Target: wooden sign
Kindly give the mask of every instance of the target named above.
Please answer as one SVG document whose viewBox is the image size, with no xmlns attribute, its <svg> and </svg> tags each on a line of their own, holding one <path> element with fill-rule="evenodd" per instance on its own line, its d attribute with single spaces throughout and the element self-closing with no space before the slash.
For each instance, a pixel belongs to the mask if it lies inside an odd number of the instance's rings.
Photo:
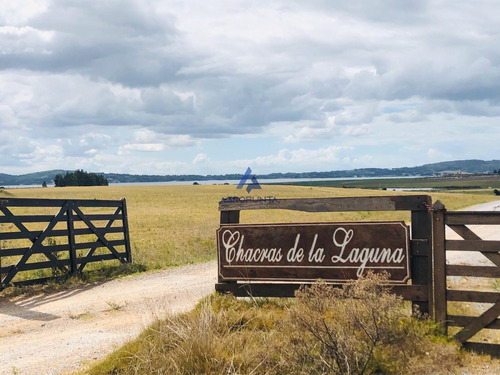
<svg viewBox="0 0 500 375">
<path fill-rule="evenodd" d="M 409 229 L 404 222 L 359 222 L 350 223 L 263 224 L 246 225 L 238 224 L 221 225 L 217 232 L 218 265 L 220 281 L 291 281 L 309 282 L 320 279 L 332 282 L 338 282 L 356 279 L 370 271 L 377 273 L 387 271 L 390 275 L 390 281 L 394 283 L 406 283 L 410 277 L 409 252 Z"/>
</svg>

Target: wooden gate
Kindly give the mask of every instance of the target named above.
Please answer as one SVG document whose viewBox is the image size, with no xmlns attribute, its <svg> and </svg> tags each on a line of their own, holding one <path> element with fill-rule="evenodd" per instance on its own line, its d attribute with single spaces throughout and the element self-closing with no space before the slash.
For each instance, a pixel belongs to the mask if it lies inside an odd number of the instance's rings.
<svg viewBox="0 0 500 375">
<path fill-rule="evenodd" d="M 500 229 L 491 225 L 500 225 L 500 212 L 460 211 L 448 212 L 438 200 L 434 205 L 433 217 L 434 249 L 433 253 L 434 305 L 434 318 L 461 343 L 464 347 L 500 357 L 500 333 L 491 330 L 500 330 L 500 322 L 498 318 L 500 314 Z M 465 253 L 480 259 L 474 262 L 466 259 L 458 264 L 449 263 L 458 257 L 451 257 L 450 251 L 455 251 L 463 258 Z M 491 229 L 488 238 L 482 238 L 478 233 L 483 225 Z M 460 239 L 453 239 L 453 233 L 458 234 Z"/>
<path fill-rule="evenodd" d="M 10 284 L 20 285 L 45 281 L 52 278 L 80 273 L 88 263 L 107 260 L 116 259 L 122 263 L 131 262 L 131 255 L 125 198 L 119 201 L 101 200 L 74 200 L 1 198 L 0 203 L 0 289 Z"/>
</svg>

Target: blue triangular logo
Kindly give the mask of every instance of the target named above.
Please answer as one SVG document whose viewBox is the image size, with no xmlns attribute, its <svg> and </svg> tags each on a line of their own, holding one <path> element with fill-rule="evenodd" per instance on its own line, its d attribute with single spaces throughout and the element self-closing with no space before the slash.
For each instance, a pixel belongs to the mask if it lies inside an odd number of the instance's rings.
<svg viewBox="0 0 500 375">
<path fill-rule="evenodd" d="M 249 179 L 251 180 L 251 183 L 249 183 L 246 189 L 249 194 L 253 189 L 262 189 L 262 188 L 257 179 L 255 175 L 251 175 L 252 171 L 250 167 L 248 167 L 244 175 L 240 181 L 237 187 L 237 189 L 242 189 Z"/>
</svg>

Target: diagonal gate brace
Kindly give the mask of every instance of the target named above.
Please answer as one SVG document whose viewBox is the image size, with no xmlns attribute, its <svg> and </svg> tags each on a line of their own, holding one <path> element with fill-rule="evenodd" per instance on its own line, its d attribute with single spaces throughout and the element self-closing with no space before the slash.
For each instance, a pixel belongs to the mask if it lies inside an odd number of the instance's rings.
<svg viewBox="0 0 500 375">
<path fill-rule="evenodd" d="M 81 273 L 88 262 L 88 261 L 92 256 L 96 250 L 97 249 L 97 245 L 93 245 L 88 252 L 82 259 L 80 266 L 78 270 Z M 105 232 L 112 226 L 116 219 L 110 219 L 102 231 Z M 119 214 L 122 209 L 120 206 L 119 208 L 117 208 L 113 215 L 116 216 Z"/>
<path fill-rule="evenodd" d="M 472 322 L 467 325 L 459 332 L 455 335 L 455 339 L 462 343 L 468 340 L 482 329 L 485 328 L 496 319 L 497 319 L 500 314 L 500 301 L 495 303 L 491 308 L 486 311 L 481 315 L 473 320 Z"/>
<path fill-rule="evenodd" d="M 92 231 L 98 238 L 102 243 L 105 247 L 106 246 L 115 257 L 120 260 L 121 263 L 125 263 L 125 262 L 120 255 L 120 253 L 112 246 L 101 232 L 103 232 L 102 231 L 96 228 L 93 224 L 83 213 L 79 208 L 75 206 L 73 209 L 74 211 L 80 218 Z"/>
<path fill-rule="evenodd" d="M 16 227 L 32 241 L 32 244 L 28 250 L 24 253 L 22 257 L 12 269 L 10 270 L 2 281 L 2 284 L 9 284 L 18 272 L 20 267 L 24 265 L 30 258 L 34 251 L 44 247 L 42 243 L 48 235 L 49 233 L 61 219 L 65 214 L 68 208 L 66 203 L 65 204 L 42 232 L 38 237 L 34 236 L 11 211 L 4 207 L 0 208 L 5 215 L 10 218 Z M 43 253 L 51 262 L 57 263 L 57 258 L 51 253 L 47 253 Z M 67 268 L 58 266 L 56 267 L 67 273 L 69 272 Z"/>
<path fill-rule="evenodd" d="M 466 226 L 464 225 L 454 225 L 448 224 L 448 226 L 465 240 L 483 240 L 479 236 Z M 500 254 L 492 252 L 480 252 L 482 254 L 498 267 L 500 267 Z"/>
</svg>

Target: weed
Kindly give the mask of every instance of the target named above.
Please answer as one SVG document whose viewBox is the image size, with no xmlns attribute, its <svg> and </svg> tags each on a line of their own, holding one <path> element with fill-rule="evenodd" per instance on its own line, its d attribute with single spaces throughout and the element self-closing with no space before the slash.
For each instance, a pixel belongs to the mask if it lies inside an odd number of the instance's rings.
<svg viewBox="0 0 500 375">
<path fill-rule="evenodd" d="M 125 306 L 126 305 L 122 305 L 114 301 L 106 301 L 106 303 L 110 308 L 112 310 L 117 311 L 122 310 Z"/>
<path fill-rule="evenodd" d="M 75 320 L 85 319 L 89 319 L 93 317 L 93 314 L 92 314 L 88 312 L 85 312 L 77 314 L 71 313 L 68 314 L 69 318 Z"/>
</svg>

